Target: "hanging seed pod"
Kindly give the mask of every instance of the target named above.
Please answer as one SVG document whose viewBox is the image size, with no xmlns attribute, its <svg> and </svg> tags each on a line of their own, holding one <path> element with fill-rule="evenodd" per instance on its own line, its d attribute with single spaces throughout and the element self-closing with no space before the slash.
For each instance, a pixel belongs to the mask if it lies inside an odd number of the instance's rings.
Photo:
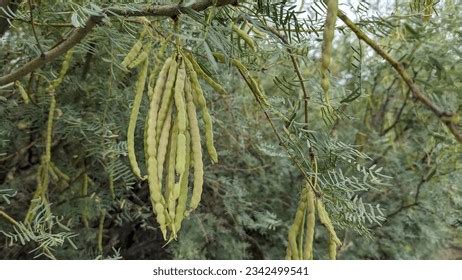
<svg viewBox="0 0 462 280">
<path fill-rule="evenodd" d="M 233 58 L 232 63 L 232 64 L 236 66 L 241 75 L 244 79 L 257 100 L 264 108 L 269 107 L 269 103 L 268 103 L 267 99 L 258 83 L 251 75 L 247 68 L 239 61 Z"/>
<path fill-rule="evenodd" d="M 330 108 L 330 102 L 329 91 L 330 85 L 328 73 L 332 55 L 333 42 L 335 31 L 335 27 L 338 9 L 338 0 L 324 0 L 324 2 L 327 6 L 327 14 L 325 23 L 324 27 L 324 31 L 322 47 L 321 62 L 321 76 L 322 74 L 321 86 L 323 90 L 326 103 Z"/>
<path fill-rule="evenodd" d="M 186 91 L 187 110 L 190 128 L 191 144 L 192 154 L 194 163 L 193 165 L 194 171 L 194 175 L 193 190 L 191 199 L 190 204 L 190 212 L 197 208 L 200 202 L 203 188 L 203 170 L 202 153 L 200 141 L 200 135 L 198 123 L 196 114 L 196 110 L 191 93 Z"/>
<path fill-rule="evenodd" d="M 208 153 L 213 162 L 216 163 L 218 162 L 218 156 L 216 150 L 214 146 L 213 133 L 213 126 L 211 117 L 207 107 L 205 98 L 196 73 L 193 67 L 191 62 L 187 59 L 185 59 L 186 68 L 192 88 L 192 90 L 195 94 L 197 98 L 194 100 L 197 100 L 196 104 L 198 105 L 201 110 L 204 123 L 205 131 L 206 145 Z"/>
<path fill-rule="evenodd" d="M 126 67 L 129 69 L 131 69 L 136 67 L 140 64 L 144 62 L 144 61 L 148 59 L 148 56 L 150 51 L 150 47 L 144 50 L 144 51 L 140 53 L 141 54 Z"/>
<path fill-rule="evenodd" d="M 156 128 L 158 112 L 160 102 L 167 78 L 170 66 L 171 66 L 172 58 L 168 58 L 165 62 L 160 72 L 154 87 L 148 85 L 148 95 L 151 95 L 150 102 L 149 111 L 146 118 L 144 136 L 145 141 L 144 142 L 146 159 L 149 157 L 148 152 L 148 147 L 152 148 L 151 149 L 151 155 L 156 155 L 157 145 L 156 134 Z M 151 126 L 151 133 L 154 133 L 154 138 L 150 139 L 148 144 L 148 126 L 150 121 L 154 123 Z"/>
<path fill-rule="evenodd" d="M 24 104 L 29 104 L 30 100 L 29 96 L 27 92 L 23 86 L 22 85 L 20 81 L 19 80 L 15 82 L 16 87 L 17 87 L 22 99 L 23 99 Z"/>
<path fill-rule="evenodd" d="M 306 190 L 306 199 L 307 207 L 306 220 L 305 241 L 303 255 L 303 259 L 308 260 L 313 260 L 313 242 L 314 238 L 315 220 L 315 195 L 313 190 L 309 184 L 305 186 Z"/>
<path fill-rule="evenodd" d="M 142 39 L 139 39 L 133 46 L 124 59 L 121 64 L 123 67 L 127 68 L 127 66 L 135 60 L 139 54 L 142 48 Z"/>
<path fill-rule="evenodd" d="M 167 114 L 167 117 L 164 123 L 159 140 L 157 155 L 158 173 L 159 183 L 162 187 L 163 167 L 166 157 L 171 126 L 172 120 L 172 107 L 171 105 Z"/>
<path fill-rule="evenodd" d="M 124 68 L 128 68 L 126 67 L 131 64 L 140 54 L 141 51 L 143 47 L 143 39 L 146 32 L 146 28 L 145 28 L 140 35 L 139 39 L 137 41 L 132 47 L 127 54 L 121 64 Z"/>
<path fill-rule="evenodd" d="M 51 94 L 54 93 L 55 89 L 61 84 L 69 68 L 73 55 L 73 48 L 66 53 L 66 54 L 64 58 L 58 78 L 52 81 L 47 89 L 47 92 Z"/>
<path fill-rule="evenodd" d="M 160 133 L 167 117 L 168 111 L 170 110 L 173 94 L 173 90 L 175 82 L 178 65 L 174 58 L 172 59 L 171 64 L 169 71 L 162 98 L 160 108 L 158 112 L 156 128 L 157 138 L 157 142 L 159 141 Z"/>
<path fill-rule="evenodd" d="M 167 236 L 165 210 L 165 200 L 163 196 L 158 174 L 157 149 L 157 132 L 156 132 L 158 112 L 159 105 L 169 73 L 172 66 L 172 59 L 168 58 L 166 61 L 160 73 L 156 83 L 151 101 L 147 119 L 145 134 L 146 155 L 147 153 L 146 161 L 151 201 L 153 206 L 153 209 L 156 214 L 156 219 L 160 226 L 164 238 L 165 240 Z"/>
<path fill-rule="evenodd" d="M 256 52 L 256 45 L 252 38 L 243 30 L 238 27 L 237 25 L 233 24 L 232 25 L 232 30 L 246 43 L 248 47 L 250 47 L 252 51 Z"/>
<path fill-rule="evenodd" d="M 167 238 L 167 224 L 165 212 L 165 208 L 163 203 L 159 202 L 154 204 L 154 210 L 156 214 L 156 219 L 160 227 L 164 240 L 168 239 Z"/>
<path fill-rule="evenodd" d="M 135 96 L 131 112 L 130 117 L 127 134 L 128 157 L 132 170 L 137 177 L 142 180 L 146 180 L 144 176 L 141 176 L 141 172 L 139 166 L 137 162 L 135 150 L 135 131 L 140 107 L 143 95 L 145 85 L 147 76 L 149 61 L 146 59 L 140 72 L 137 79 L 135 87 Z"/>
<path fill-rule="evenodd" d="M 217 92 L 222 95 L 227 95 L 227 93 L 222 86 L 218 83 L 206 73 L 204 71 L 197 61 L 194 58 L 191 54 L 187 53 L 183 53 L 183 56 L 187 57 L 187 58 L 191 63 L 196 73 L 200 76 Z"/>
<path fill-rule="evenodd" d="M 175 202 L 176 198 L 174 197 L 175 179 L 175 163 L 177 148 L 178 126 L 178 122 L 179 121 L 175 120 L 170 134 L 168 163 L 167 172 L 167 186 L 166 195 L 168 203 L 168 212 L 171 220 L 174 220 L 175 216 Z M 172 226 L 172 232 L 174 232 L 174 228 Z"/>
<path fill-rule="evenodd" d="M 181 229 L 181 225 L 186 213 L 188 194 L 189 190 L 188 187 L 188 183 L 189 173 L 191 149 L 190 144 L 190 135 L 188 131 L 186 131 L 186 162 L 185 171 L 180 178 L 178 199 L 175 214 L 175 226 L 177 233 Z"/>
<path fill-rule="evenodd" d="M 50 162 L 50 166 L 53 171 L 57 176 L 59 178 L 67 182 L 69 182 L 71 180 L 70 177 L 61 170 L 52 162 Z"/>
<path fill-rule="evenodd" d="M 306 206 L 306 190 L 304 189 L 301 195 L 300 201 L 297 209 L 293 224 L 292 225 L 289 230 L 288 237 L 288 241 L 290 249 L 290 256 L 286 256 L 287 258 L 297 260 L 302 258 L 301 253 L 299 250 L 297 243 L 297 238 L 303 225 L 303 219 L 305 214 Z"/>
<path fill-rule="evenodd" d="M 46 134 L 45 149 L 45 159 L 47 166 L 51 159 L 51 155 L 52 137 L 53 123 L 56 107 L 56 99 L 54 95 L 55 94 L 53 94 L 50 101 L 48 118 Z"/>
<path fill-rule="evenodd" d="M 325 228 L 328 233 L 329 239 L 329 258 L 333 260 L 337 259 L 336 258 L 336 254 L 337 246 L 341 246 L 341 242 L 338 238 L 335 231 L 334 227 L 321 199 L 316 199 L 316 211 L 317 209 L 319 219 L 321 223 Z"/>
<path fill-rule="evenodd" d="M 55 116 L 56 106 L 55 90 L 62 82 L 69 68 L 73 55 L 73 51 L 71 48 L 66 54 L 63 61 L 58 78 L 52 81 L 48 87 L 47 91 L 51 98 L 49 108 L 47 126 L 45 138 L 45 153 L 42 155 L 40 165 L 38 169 L 36 179 L 37 183 L 36 190 L 28 210 L 25 216 L 25 222 L 30 223 L 35 215 L 34 211 L 39 203 L 38 198 L 45 203 L 45 208 L 48 208 L 48 201 L 46 195 L 48 189 L 51 155 L 53 121 Z"/>
<path fill-rule="evenodd" d="M 185 99 L 185 89 L 186 72 L 183 61 L 178 70 L 176 79 L 175 88 L 174 98 L 176 107 L 178 126 L 177 150 L 176 167 L 176 171 L 179 176 L 184 172 L 185 161 L 186 155 L 186 143 L 185 134 L 187 121 L 187 117 Z"/>
</svg>

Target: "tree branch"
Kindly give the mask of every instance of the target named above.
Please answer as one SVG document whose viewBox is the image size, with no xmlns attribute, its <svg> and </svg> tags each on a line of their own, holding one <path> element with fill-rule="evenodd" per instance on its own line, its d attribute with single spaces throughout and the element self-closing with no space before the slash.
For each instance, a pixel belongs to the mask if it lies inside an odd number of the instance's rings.
<svg viewBox="0 0 462 280">
<path fill-rule="evenodd" d="M 343 13 L 339 10 L 338 16 L 357 36 L 360 39 L 370 46 L 378 54 L 390 64 L 395 69 L 411 91 L 414 97 L 423 104 L 437 116 L 448 128 L 455 137 L 458 142 L 462 143 L 462 134 L 458 130 L 456 120 L 458 119 L 456 113 L 445 112 L 430 100 L 415 83 L 404 67 L 403 64 L 396 60 L 369 37 L 354 23 Z"/>
<path fill-rule="evenodd" d="M 0 77 L 0 86 L 8 84 L 19 79 L 40 67 L 52 61 L 66 52 L 81 41 L 84 38 L 100 23 L 104 17 L 117 16 L 131 17 L 144 16 L 160 16 L 173 17 L 182 13 L 186 7 L 184 7 L 179 4 L 172 4 L 170 5 L 151 5 L 143 9 L 137 10 L 128 10 L 112 8 L 106 9 L 101 15 L 95 16 L 90 16 L 86 22 L 84 27 L 74 29 L 68 37 L 53 48 L 45 52 L 40 56 L 30 61 L 7 75 Z M 186 8 L 193 9 L 197 11 L 201 11 L 213 5 L 219 6 L 223 6 L 231 4 L 237 4 L 238 0 L 198 0 Z"/>
</svg>

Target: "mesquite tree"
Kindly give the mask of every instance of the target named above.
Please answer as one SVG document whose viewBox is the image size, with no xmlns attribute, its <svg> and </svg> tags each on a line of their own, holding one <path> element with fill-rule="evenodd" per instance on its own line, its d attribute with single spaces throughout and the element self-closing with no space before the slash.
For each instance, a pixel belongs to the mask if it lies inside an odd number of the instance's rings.
<svg viewBox="0 0 462 280">
<path fill-rule="evenodd" d="M 179 1 L 1 0 L 0 9 L 0 223 L 1 257 L 6 259 L 27 258 L 85 259 L 118 258 L 232 259 L 415 258 L 459 258 L 461 246 L 462 175 L 462 131 L 460 115 L 462 80 L 460 27 L 462 23 L 461 2 L 420 0 L 397 1 L 345 1 L 201 0 Z"/>
</svg>

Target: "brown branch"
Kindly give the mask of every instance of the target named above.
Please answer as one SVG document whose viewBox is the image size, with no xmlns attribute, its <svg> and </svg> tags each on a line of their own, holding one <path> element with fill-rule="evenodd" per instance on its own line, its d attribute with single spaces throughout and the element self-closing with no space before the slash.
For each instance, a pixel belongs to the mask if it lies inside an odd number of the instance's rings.
<svg viewBox="0 0 462 280">
<path fill-rule="evenodd" d="M 361 40 L 368 44 L 371 48 L 391 65 L 398 73 L 403 80 L 407 85 L 416 99 L 424 105 L 436 115 L 448 128 L 455 137 L 458 142 L 462 143 L 462 134 L 458 131 L 456 121 L 458 119 L 456 113 L 446 112 L 444 111 L 431 101 L 417 85 L 406 70 L 402 63 L 396 60 L 367 35 L 353 22 L 346 15 L 339 11 L 338 16 L 357 36 Z"/>
<path fill-rule="evenodd" d="M 86 36 L 101 22 L 104 17 L 117 16 L 131 17 L 142 16 L 160 16 L 173 17 L 179 15 L 185 8 L 179 4 L 171 4 L 169 5 L 151 5 L 143 9 L 137 10 L 129 10 L 110 8 L 106 9 L 101 15 L 95 16 L 90 16 L 86 22 L 84 27 L 75 28 L 67 38 L 51 49 L 45 52 L 41 56 L 37 57 L 14 71 L 4 76 L 0 77 L 0 86 L 8 84 L 19 79 L 40 67 L 52 61 L 66 52 L 81 41 Z M 213 5 L 220 6 L 231 4 L 237 4 L 238 0 L 198 0 L 186 8 L 195 9 L 197 11 L 201 11 Z"/>
</svg>

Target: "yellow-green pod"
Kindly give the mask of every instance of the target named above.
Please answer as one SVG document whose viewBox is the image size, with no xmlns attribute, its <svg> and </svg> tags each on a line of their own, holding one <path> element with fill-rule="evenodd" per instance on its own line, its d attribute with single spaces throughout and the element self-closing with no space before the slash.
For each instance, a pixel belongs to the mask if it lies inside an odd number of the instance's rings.
<svg viewBox="0 0 462 280">
<path fill-rule="evenodd" d="M 183 62 L 181 62 L 178 70 L 176 79 L 175 88 L 174 99 L 177 113 L 178 129 L 177 151 L 176 170 L 177 174 L 180 175 L 184 172 L 185 161 L 186 153 L 185 155 L 186 147 L 186 143 L 185 134 L 187 122 L 187 117 L 185 99 L 185 88 L 186 72 L 185 67 Z"/>
<path fill-rule="evenodd" d="M 238 69 L 238 70 L 248 85 L 253 94 L 260 104 L 265 107 L 269 107 L 269 104 L 266 97 L 261 89 L 261 88 L 258 83 L 251 75 L 248 69 L 239 61 L 235 59 L 230 60 L 234 66 L 235 65 Z"/>
<path fill-rule="evenodd" d="M 213 162 L 216 163 L 218 162 L 218 155 L 216 150 L 214 146 L 213 133 L 213 129 L 212 120 L 210 115 L 207 109 L 203 111 L 203 118 L 205 129 L 205 133 L 206 145 L 208 153 Z"/>
<path fill-rule="evenodd" d="M 22 99 L 25 104 L 29 104 L 30 100 L 29 96 L 27 92 L 23 86 L 22 85 L 20 81 L 19 80 L 15 82 L 16 87 L 17 87 Z"/>
<path fill-rule="evenodd" d="M 168 239 L 167 238 L 167 224 L 166 217 L 164 211 L 165 209 L 162 203 L 159 202 L 154 204 L 154 208 L 156 215 L 156 219 L 159 224 L 164 240 Z"/>
<path fill-rule="evenodd" d="M 189 85 L 187 90 L 189 90 L 193 92 L 197 98 L 196 97 L 197 103 L 198 105 L 201 109 L 206 108 L 206 101 L 202 88 L 201 88 L 197 74 L 190 60 L 185 56 L 183 56 L 184 58 L 187 74 L 189 78 Z"/>
<path fill-rule="evenodd" d="M 186 109 L 184 93 L 186 74 L 186 72 L 183 61 L 179 67 L 177 73 L 174 92 L 174 96 L 175 104 L 177 111 L 177 115 L 178 127 L 179 133 L 184 133 L 186 129 L 187 118 L 186 115 Z"/>
<path fill-rule="evenodd" d="M 323 90 L 324 94 L 325 101 L 330 108 L 330 99 L 329 92 L 330 84 L 329 80 L 328 71 L 330 64 L 332 55 L 333 43 L 335 31 L 335 26 L 337 17 L 338 7 L 338 0 L 323 0 L 327 6 L 327 13 L 324 28 L 321 58 L 321 76 L 322 74 L 321 82 L 321 86 Z"/>
<path fill-rule="evenodd" d="M 215 91 L 222 95 L 227 95 L 227 93 L 222 86 L 207 74 L 197 62 L 194 58 L 193 56 L 188 53 L 184 53 L 184 55 L 191 63 L 195 72 L 197 72 L 197 75 L 201 76 Z"/>
<path fill-rule="evenodd" d="M 148 59 L 148 56 L 150 49 L 151 48 L 147 48 L 147 49 L 140 53 L 141 54 L 126 67 L 129 69 L 131 69 L 137 66 L 143 62 Z"/>
<path fill-rule="evenodd" d="M 336 252 L 337 246 L 341 246 L 341 242 L 337 236 L 334 227 L 328 214 L 321 199 L 316 199 L 316 209 L 318 214 L 319 220 L 321 223 L 325 228 L 328 233 L 329 241 L 329 258 L 332 259 L 336 259 Z"/>
<path fill-rule="evenodd" d="M 172 112 L 172 106 L 170 106 L 167 117 L 165 121 L 160 135 L 158 148 L 157 155 L 158 173 L 159 183 L 162 187 L 162 182 L 164 163 L 165 162 L 169 139 L 171 126 Z"/>
<path fill-rule="evenodd" d="M 63 61 L 58 78 L 57 78 L 51 82 L 47 90 L 49 93 L 53 93 L 57 87 L 61 84 L 70 66 L 71 61 L 73 56 L 73 49 L 70 49 L 66 54 Z"/>
<path fill-rule="evenodd" d="M 177 143 L 177 148 L 176 167 L 176 172 L 179 176 L 180 175 L 185 171 L 186 157 L 186 137 L 184 133 L 182 134 L 178 134 Z"/>
<path fill-rule="evenodd" d="M 307 189 L 306 194 L 307 211 L 306 216 L 306 226 L 305 235 L 306 233 L 303 256 L 303 259 L 309 260 L 313 260 L 313 243 L 314 239 L 315 219 L 315 195 L 313 190 L 309 184 L 307 183 L 305 187 Z"/>
<path fill-rule="evenodd" d="M 175 224 L 175 228 L 177 232 L 181 229 L 181 225 L 183 220 L 185 216 L 185 212 L 187 207 L 188 191 L 188 180 L 189 176 L 190 158 L 191 151 L 190 142 L 190 136 L 188 131 L 186 131 L 186 158 L 185 171 L 180 177 L 179 186 L 175 185 L 175 188 L 179 187 L 178 194 L 178 199 L 175 214 L 175 218 L 174 222 Z M 176 197 L 176 190 L 174 190 L 174 194 Z"/>
<path fill-rule="evenodd" d="M 144 29 L 136 43 L 134 44 L 125 57 L 121 64 L 124 67 L 126 67 L 136 59 L 140 53 L 143 47 L 143 39 L 146 32 L 146 29 Z"/>
<path fill-rule="evenodd" d="M 193 166 L 194 170 L 193 178 L 194 178 L 192 195 L 190 203 L 190 212 L 197 208 L 200 202 L 203 189 L 203 176 L 204 172 L 203 170 L 202 153 L 200 139 L 200 135 L 195 106 L 193 102 L 191 93 L 186 92 L 187 106 L 187 110 L 190 128 L 191 144 L 192 155 L 194 162 Z"/>
<path fill-rule="evenodd" d="M 45 154 L 45 159 L 47 166 L 51 159 L 51 154 L 52 136 L 53 124 L 54 116 L 56 108 L 56 99 L 54 95 L 52 95 L 51 98 L 49 107 L 49 111 L 48 118 L 46 135 Z"/>
<path fill-rule="evenodd" d="M 239 37 L 244 40 L 244 41 L 247 45 L 249 47 L 255 52 L 256 50 L 256 45 L 254 41 L 244 30 L 240 29 L 237 25 L 233 24 L 232 25 L 232 29 L 238 36 Z"/>
<path fill-rule="evenodd" d="M 171 66 L 172 58 L 168 58 L 165 62 L 160 72 L 156 82 L 154 89 L 148 85 L 148 91 L 152 91 L 150 101 L 149 110 L 146 118 L 144 139 L 146 159 L 150 156 L 156 156 L 157 146 L 157 142 L 156 129 L 157 119 L 160 102 L 167 78 L 170 67 Z M 150 137 L 147 136 L 150 135 Z"/>
<path fill-rule="evenodd" d="M 146 158 L 146 162 L 151 202 L 152 202 L 154 212 L 156 213 L 156 218 L 161 228 L 164 239 L 166 239 L 167 234 L 166 227 L 165 207 L 163 205 L 165 204 L 165 200 L 162 194 L 162 189 L 159 180 L 158 173 L 157 150 L 157 137 L 156 128 L 159 104 L 171 64 L 172 59 L 167 59 L 159 74 L 150 103 L 145 132 Z"/>
<path fill-rule="evenodd" d="M 127 134 L 127 140 L 128 156 L 131 168 L 134 173 L 139 179 L 144 180 L 145 178 L 141 173 L 139 166 L 137 162 L 135 150 L 135 132 L 137 120 L 145 86 L 146 82 L 149 62 L 146 58 L 143 66 L 138 76 L 135 87 L 135 96 L 132 107 L 130 117 Z"/>
<path fill-rule="evenodd" d="M 303 191 L 300 200 L 293 223 L 289 230 L 288 237 L 288 241 L 290 249 L 292 259 L 298 260 L 302 257 L 297 244 L 297 236 L 298 236 L 303 223 L 303 218 L 305 213 L 306 207 L 305 195 L 305 191 Z"/>
<path fill-rule="evenodd" d="M 170 133 L 169 150 L 168 164 L 167 173 L 167 190 L 168 212 L 171 220 L 174 220 L 175 214 L 175 201 L 176 199 L 173 194 L 174 190 L 175 182 L 175 166 L 176 152 L 178 132 L 178 122 L 179 121 L 175 120 L 172 128 L 172 132 Z M 172 227 L 172 233 L 174 230 Z"/>
<path fill-rule="evenodd" d="M 170 110 L 173 94 L 173 90 L 175 82 L 178 65 L 174 58 L 172 59 L 164 89 L 159 111 L 158 110 L 157 125 L 156 123 L 157 141 L 159 141 L 160 133 L 164 125 L 164 123 L 167 117 L 168 111 Z"/>
<path fill-rule="evenodd" d="M 54 173 L 60 178 L 65 181 L 70 181 L 70 177 L 62 171 L 52 162 L 50 162 L 50 166 L 52 170 L 53 168 Z"/>
<path fill-rule="evenodd" d="M 192 91 L 196 95 L 197 104 L 201 110 L 205 128 L 205 133 L 206 145 L 208 153 L 214 163 L 218 163 L 218 156 L 216 150 L 214 146 L 213 133 L 213 126 L 211 117 L 207 107 L 205 98 L 196 73 L 192 64 L 188 59 L 185 59 L 186 68 L 189 79 L 186 90 Z"/>
<path fill-rule="evenodd" d="M 142 48 L 143 44 L 141 39 L 135 43 L 125 57 L 121 64 L 123 67 L 127 67 L 132 61 L 136 59 L 136 58 L 139 54 Z"/>
</svg>

